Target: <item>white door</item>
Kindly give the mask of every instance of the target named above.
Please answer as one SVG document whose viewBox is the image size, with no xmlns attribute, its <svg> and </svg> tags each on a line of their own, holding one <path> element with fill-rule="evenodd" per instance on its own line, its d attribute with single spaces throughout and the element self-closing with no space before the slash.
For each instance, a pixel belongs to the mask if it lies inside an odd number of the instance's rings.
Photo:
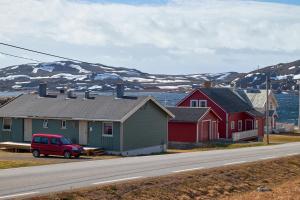
<svg viewBox="0 0 300 200">
<path fill-rule="evenodd" d="M 32 138 L 32 119 L 24 119 L 24 141 L 27 142 L 31 142 Z"/>
<path fill-rule="evenodd" d="M 79 144 L 83 145 L 87 145 L 88 137 L 88 125 L 87 121 L 80 121 L 79 124 Z"/>
</svg>

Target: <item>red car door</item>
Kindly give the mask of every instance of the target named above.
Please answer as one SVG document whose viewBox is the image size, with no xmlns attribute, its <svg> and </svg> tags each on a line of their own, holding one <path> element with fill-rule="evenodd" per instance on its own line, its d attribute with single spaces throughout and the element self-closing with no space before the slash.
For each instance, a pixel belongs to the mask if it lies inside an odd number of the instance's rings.
<svg viewBox="0 0 300 200">
<path fill-rule="evenodd" d="M 61 145 L 60 140 L 59 138 L 50 138 L 49 150 L 52 152 L 49 154 L 54 155 L 62 155 Z"/>
</svg>

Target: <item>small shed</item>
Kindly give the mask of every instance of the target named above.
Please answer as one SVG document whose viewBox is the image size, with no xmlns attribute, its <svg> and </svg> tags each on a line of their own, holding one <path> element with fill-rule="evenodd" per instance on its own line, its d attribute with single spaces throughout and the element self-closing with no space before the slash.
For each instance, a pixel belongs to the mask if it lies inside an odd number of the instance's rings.
<svg viewBox="0 0 300 200">
<path fill-rule="evenodd" d="M 219 137 L 218 124 L 221 119 L 211 108 L 201 107 L 167 107 L 176 117 L 169 121 L 168 128 L 169 133 L 168 134 L 168 141 L 171 143 L 200 143 L 217 140 Z"/>
</svg>

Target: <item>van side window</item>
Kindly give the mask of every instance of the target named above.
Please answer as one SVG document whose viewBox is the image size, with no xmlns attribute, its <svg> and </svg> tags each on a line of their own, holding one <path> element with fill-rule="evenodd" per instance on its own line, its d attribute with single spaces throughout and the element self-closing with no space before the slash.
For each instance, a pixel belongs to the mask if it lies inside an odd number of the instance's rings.
<svg viewBox="0 0 300 200">
<path fill-rule="evenodd" d="M 51 138 L 50 141 L 51 144 L 55 145 L 59 145 L 60 143 L 58 138 Z"/>
<path fill-rule="evenodd" d="M 33 142 L 34 143 L 40 143 L 41 141 L 41 137 L 34 137 Z"/>
<path fill-rule="evenodd" d="M 44 137 L 41 137 L 40 143 L 43 144 L 48 144 L 48 138 Z"/>
</svg>

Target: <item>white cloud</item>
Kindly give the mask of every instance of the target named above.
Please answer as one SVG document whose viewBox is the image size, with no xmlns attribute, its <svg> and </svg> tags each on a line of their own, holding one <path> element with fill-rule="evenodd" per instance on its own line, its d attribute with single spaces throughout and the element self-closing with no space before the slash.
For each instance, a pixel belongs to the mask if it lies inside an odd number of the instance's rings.
<svg viewBox="0 0 300 200">
<path fill-rule="evenodd" d="M 112 53 L 99 56 L 98 58 L 116 58 L 110 64 L 140 66 L 147 68 L 154 65 L 159 66 L 145 71 L 169 72 L 170 68 L 161 69 L 161 66 L 174 66 L 179 67 L 174 71 L 183 72 L 180 66 L 187 67 L 184 72 L 199 72 L 198 66 L 212 66 L 211 70 L 216 72 L 218 66 L 247 66 L 256 65 L 255 58 L 263 64 L 278 62 L 274 57 L 279 53 L 283 55 L 279 58 L 291 59 L 300 49 L 300 6 L 233 0 L 175 0 L 165 5 L 138 5 L 87 3 L 76 1 L 50 0 L 41 1 L 35 0 L 0 0 L 0 37 L 8 41 L 20 41 L 24 38 L 30 38 L 44 44 L 55 43 L 86 48 L 90 47 L 100 49 L 104 52 L 108 47 Z M 255 51 L 259 52 L 263 55 L 255 56 Z M 121 55 L 114 51 L 124 51 Z M 85 59 L 92 59 L 86 55 Z M 248 59 L 244 54 L 249 54 Z"/>
</svg>

